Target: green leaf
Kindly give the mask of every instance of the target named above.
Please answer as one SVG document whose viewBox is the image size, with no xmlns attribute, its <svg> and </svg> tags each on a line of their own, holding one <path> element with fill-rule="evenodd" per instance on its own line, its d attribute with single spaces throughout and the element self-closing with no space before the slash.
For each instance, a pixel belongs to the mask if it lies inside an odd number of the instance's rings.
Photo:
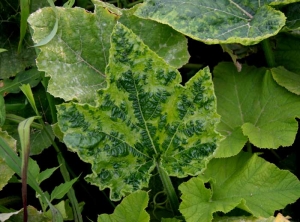
<svg viewBox="0 0 300 222">
<path fill-rule="evenodd" d="M 0 127 L 2 127 L 5 121 L 6 117 L 5 102 L 5 101 L 2 95 L 0 95 Z"/>
<path fill-rule="evenodd" d="M 295 117 L 299 117 L 300 109 L 300 97 L 296 96 L 280 86 L 273 80 L 271 72 L 264 68 L 257 68 L 244 65 L 242 71 L 238 72 L 233 64 L 227 63 L 221 63 L 214 70 L 215 77 L 214 79 L 215 91 L 218 101 L 217 109 L 221 117 L 221 121 L 217 128 L 219 132 L 227 138 L 221 142 L 220 147 L 216 153 L 216 157 L 228 157 L 237 154 L 248 140 L 257 147 L 262 148 L 268 148 L 275 149 L 281 146 L 289 146 L 293 144 L 298 127 Z"/>
<path fill-rule="evenodd" d="M 248 0 L 242 1 L 232 1 L 234 0 L 224 1 L 188 0 L 183 2 L 158 0 L 147 0 L 134 14 L 140 17 L 154 20 L 169 25 L 176 30 L 192 38 L 209 44 L 232 43 L 240 43 L 244 45 L 253 45 L 271 36 L 276 35 L 285 24 L 285 17 L 283 13 L 267 5 L 285 4 L 291 1 L 271 1 L 273 0 L 261 1 Z"/>
<path fill-rule="evenodd" d="M 60 167 L 52 167 L 54 168 L 50 168 L 43 171 L 38 175 L 37 180 L 37 181 L 39 184 L 50 177 L 54 172 L 55 171 Z"/>
<path fill-rule="evenodd" d="M 5 96 L 10 93 L 19 93 L 20 91 L 20 85 L 25 84 L 29 84 L 31 88 L 35 87 L 41 80 L 41 72 L 40 72 L 35 68 L 34 68 L 24 71 L 23 71 L 17 74 L 15 78 L 12 80 L 10 79 L 0 80 L 0 95 Z"/>
<path fill-rule="evenodd" d="M 170 27 L 166 25 L 153 21 L 139 18 L 133 15 L 138 8 L 140 6 L 136 4 L 136 6 L 128 10 L 122 10 L 123 13 L 119 20 L 123 24 L 130 29 L 143 40 L 143 41 L 151 50 L 155 52 L 161 57 L 168 63 L 173 66 L 178 68 L 187 63 L 189 59 L 189 54 L 187 50 L 187 40 L 184 35 L 174 30 Z"/>
<path fill-rule="evenodd" d="M 0 48 L 0 53 L 7 51 L 6 49 Z"/>
<path fill-rule="evenodd" d="M 31 148 L 30 155 L 37 155 L 41 153 L 44 149 L 49 148 L 52 144 L 52 142 L 55 138 L 55 136 L 50 125 L 46 125 L 42 130 L 37 129 L 33 129 L 31 132 Z M 49 135 L 52 138 L 50 139 L 49 140 Z"/>
<path fill-rule="evenodd" d="M 300 29 L 300 20 L 299 22 L 300 16 L 300 3 L 293 3 L 295 4 L 290 4 L 281 9 L 284 13 L 287 18 L 286 25 L 284 28 L 285 31 L 296 31 Z"/>
<path fill-rule="evenodd" d="M 271 71 L 273 77 L 276 82 L 280 85 L 284 87 L 291 92 L 296 94 L 299 95 L 300 95 L 300 74 L 297 74 L 293 72 L 291 72 L 287 70 L 283 67 L 279 67 L 277 68 L 272 68 Z"/>
<path fill-rule="evenodd" d="M 136 191 L 123 199 L 123 201 L 115 208 L 114 213 L 110 215 L 106 214 L 99 215 L 98 218 L 97 222 L 126 222 L 130 221 L 139 222 L 146 222 L 150 221 L 150 217 L 148 213 L 146 212 L 145 208 L 147 207 L 149 199 L 148 194 L 147 192 L 143 191 Z"/>
<path fill-rule="evenodd" d="M 29 206 L 27 207 L 28 217 L 28 222 L 51 222 L 52 220 L 47 217 L 46 217 L 44 213 L 31 206 Z M 0 221 L 2 222 L 6 221 L 11 222 L 9 221 L 18 222 L 23 222 L 23 213 L 24 215 L 23 209 L 20 210 L 15 212 L 3 214 L 0 214 Z"/>
<path fill-rule="evenodd" d="M 111 14 L 102 8 L 96 8 L 95 13 L 89 13 L 81 8 L 57 8 L 56 9 L 59 19 L 59 25 L 57 33 L 47 45 L 40 47 L 41 52 L 37 59 L 37 65 L 39 70 L 45 71 L 46 75 L 51 77 L 48 88 L 48 92 L 57 97 L 62 98 L 67 101 L 74 99 L 83 102 L 89 102 L 93 104 L 97 89 L 102 88 L 106 86 L 104 71 L 108 61 L 108 52 L 110 45 L 110 41 L 109 37 L 115 22 L 115 16 Z M 51 8 L 44 8 L 32 14 L 28 20 L 34 31 L 33 38 L 35 42 L 38 42 L 50 33 L 55 22 L 55 14 Z"/>
<path fill-rule="evenodd" d="M 0 157 L 0 170 L 1 174 L 0 181 L 0 191 L 5 186 L 13 175 L 14 173 L 14 171 L 7 165 L 5 160 L 3 156 L 1 154 Z M 4 140 L 12 150 L 16 151 L 16 140 L 15 140 L 10 136 L 9 136 L 7 132 L 3 132 L 0 128 L 0 138 Z M 0 149 L 2 149 L 1 146 Z"/>
<path fill-rule="evenodd" d="M 282 66 L 286 69 L 292 72 L 296 73 L 300 75 L 300 63 L 298 62 L 300 58 L 300 43 L 299 45 L 300 40 L 300 36 L 296 36 L 285 34 L 281 34 L 277 36 L 276 37 L 276 46 L 274 52 L 275 59 L 276 63 L 278 66 Z"/>
<path fill-rule="evenodd" d="M 183 221 L 175 218 L 162 218 L 161 222 L 181 222 Z"/>
<path fill-rule="evenodd" d="M 57 185 L 51 193 L 51 195 L 50 202 L 55 199 L 59 199 L 63 198 L 64 195 L 71 189 L 72 185 L 76 182 L 78 178 L 75 178 L 67 182 L 63 183 L 58 186 Z"/>
<path fill-rule="evenodd" d="M 93 174 L 88 176 L 87 180 L 103 189 L 111 188 L 110 199 L 118 200 L 127 194 L 147 186 L 153 169 L 157 164 L 170 176 L 184 177 L 199 174 L 205 167 L 216 147 L 221 136 L 214 130 L 219 118 L 216 112 L 216 103 L 209 68 L 199 71 L 184 87 L 180 85 L 181 77 L 178 71 L 169 65 L 152 51 L 131 31 L 120 23 L 115 26 L 111 39 L 110 60 L 106 73 L 108 77 L 109 87 L 99 91 L 98 96 L 97 106 L 82 104 L 71 103 L 58 106 L 58 120 L 59 126 L 64 134 L 64 142 L 71 150 L 76 151 L 82 160 L 92 164 Z"/>
<path fill-rule="evenodd" d="M 256 217 L 269 217 L 273 215 L 274 211 L 284 208 L 287 204 L 295 202 L 300 196 L 300 182 L 296 177 L 288 171 L 278 169 L 275 165 L 269 163 L 256 155 L 242 152 L 238 155 L 230 158 L 214 159 L 210 161 L 204 174 L 192 179 L 180 185 L 179 189 L 182 193 L 182 202 L 180 206 L 180 210 L 185 218 L 187 222 L 192 221 L 211 221 L 214 212 L 222 212 L 226 213 L 237 207 L 247 211 Z M 211 189 L 206 188 L 205 183 L 209 181 Z"/>
</svg>

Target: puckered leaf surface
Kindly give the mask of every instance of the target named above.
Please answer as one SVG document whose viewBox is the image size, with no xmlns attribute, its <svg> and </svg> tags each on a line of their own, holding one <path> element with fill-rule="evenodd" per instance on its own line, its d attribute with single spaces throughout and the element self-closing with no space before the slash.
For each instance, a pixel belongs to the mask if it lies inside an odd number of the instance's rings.
<svg viewBox="0 0 300 222">
<path fill-rule="evenodd" d="M 278 1 L 266 0 L 264 1 L 250 0 L 237 1 L 233 0 L 215 0 L 211 1 L 203 0 L 189 0 L 185 1 L 161 0 L 148 0 L 139 8 L 135 14 L 140 17 L 154 20 L 169 25 L 178 31 L 190 37 L 208 44 L 231 43 L 240 43 L 246 45 L 255 44 L 271 36 L 276 35 L 285 24 L 285 17 L 283 13 L 273 8 L 269 5 L 287 4 L 294 1 Z"/>
<path fill-rule="evenodd" d="M 88 176 L 87 180 L 103 189 L 109 187 L 111 191 L 111 199 L 116 200 L 129 193 L 147 186 L 150 178 L 150 174 L 154 167 L 159 165 L 171 176 L 184 177 L 188 175 L 198 175 L 206 165 L 216 147 L 220 136 L 214 129 L 220 117 L 216 114 L 216 104 L 210 72 L 207 68 L 198 72 L 184 87 L 180 85 L 181 79 L 180 73 L 147 47 L 134 33 L 120 23 L 115 26 L 111 39 L 110 61 L 106 71 L 109 84 L 108 88 L 99 91 L 97 105 L 92 105 L 71 103 L 58 106 L 58 120 L 59 126 L 64 134 L 64 142 L 72 150 L 76 151 L 82 160 L 92 164 L 93 174 Z"/>
<path fill-rule="evenodd" d="M 218 112 L 221 116 L 221 121 L 217 128 L 220 133 L 227 137 L 226 139 L 221 142 L 220 147 L 217 152 L 217 156 L 222 157 L 227 157 L 237 154 L 243 147 L 248 140 L 257 147 L 264 148 L 270 148 L 274 149 L 280 146 L 288 146 L 293 144 L 298 127 L 297 121 L 294 119 L 300 116 L 300 97 L 294 94 L 289 92 L 285 89 L 277 84 L 273 79 L 270 71 L 264 68 L 257 68 L 244 65 L 241 72 L 237 72 L 236 67 L 229 63 L 221 63 L 214 69 L 215 79 L 214 77 L 215 90 L 218 101 Z"/>
<path fill-rule="evenodd" d="M 147 192 L 143 191 L 136 191 L 123 199 L 121 203 L 115 208 L 114 213 L 110 215 L 106 214 L 99 215 L 97 221 L 100 222 L 126 222 L 130 221 L 139 222 L 146 222 L 150 221 L 150 217 L 148 213 L 147 213 L 145 209 L 148 205 L 149 198 Z"/>
<path fill-rule="evenodd" d="M 180 210 L 187 222 L 202 221 L 211 221 L 213 213 L 219 211 L 224 212 L 228 212 L 236 207 L 242 208 L 257 217 L 269 217 L 273 215 L 274 211 L 284 208 L 287 204 L 292 203 L 298 199 L 300 195 L 300 182 L 293 174 L 288 171 L 278 169 L 275 165 L 269 163 L 255 154 L 243 153 L 243 152 L 238 155 L 230 158 L 216 159 L 211 160 L 207 166 L 207 170 L 203 174 L 191 179 L 187 182 L 183 183 L 179 187 L 182 193 L 182 202 L 180 206 Z M 207 189 L 204 184 L 209 181 L 211 189 Z"/>
<path fill-rule="evenodd" d="M 110 46 L 110 36 L 113 28 L 119 19 L 123 23 L 127 26 L 133 26 L 137 34 L 144 39 L 151 49 L 155 51 L 173 66 L 180 67 L 188 61 L 189 57 L 187 50 L 187 41 L 184 36 L 165 25 L 159 23 L 138 18 L 132 15 L 135 9 L 127 10 L 114 9 L 118 10 L 118 14 L 109 12 L 114 10 L 113 6 L 99 1 L 93 1 L 95 4 L 95 13 L 90 13 L 80 8 L 68 8 L 70 9 L 56 7 L 59 20 L 57 33 L 49 43 L 41 47 L 41 52 L 37 59 L 37 65 L 40 71 L 45 71 L 47 76 L 52 77 L 49 83 L 48 92 L 55 96 L 62 98 L 66 101 L 75 99 L 83 103 L 93 103 L 95 98 L 97 89 L 106 88 L 105 73 L 105 69 L 108 63 L 109 50 Z M 29 22 L 34 31 L 33 38 L 35 42 L 38 42 L 46 37 L 52 30 L 55 23 L 55 14 L 51 8 L 43 8 L 32 14 L 29 18 Z M 124 16 L 121 15 L 124 10 Z"/>
</svg>

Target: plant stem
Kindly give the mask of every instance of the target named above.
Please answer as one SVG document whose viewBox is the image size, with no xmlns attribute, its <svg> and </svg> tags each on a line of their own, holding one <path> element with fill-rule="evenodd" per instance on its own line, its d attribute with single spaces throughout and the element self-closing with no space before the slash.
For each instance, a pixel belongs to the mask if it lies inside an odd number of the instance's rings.
<svg viewBox="0 0 300 222">
<path fill-rule="evenodd" d="M 179 202 L 174 188 L 170 178 L 165 171 L 165 170 L 160 167 L 159 163 L 156 163 L 157 169 L 161 179 L 162 183 L 167 194 L 167 196 L 169 200 L 172 210 L 175 215 L 179 215 Z"/>
<path fill-rule="evenodd" d="M 70 181 L 70 176 L 66 166 L 67 165 L 65 160 L 60 150 L 55 141 L 51 139 L 51 135 L 47 128 L 46 127 L 45 123 L 40 119 L 39 121 L 44 128 L 47 135 L 47 136 L 51 142 L 52 146 L 53 146 L 57 153 L 57 158 L 60 165 L 60 170 L 64 180 L 66 182 Z M 74 190 L 72 186 L 67 194 L 67 195 L 72 205 L 74 217 L 74 221 L 77 222 L 82 222 L 82 218 L 80 212 L 78 202 L 76 198 Z M 52 99 L 50 94 L 49 96 L 47 91 L 46 93 L 48 102 L 51 110 L 52 120 L 56 122 L 56 116 L 54 103 L 53 98 Z M 45 89 L 47 88 L 47 84 L 48 82 L 46 78 L 44 77 L 42 82 Z"/>
<path fill-rule="evenodd" d="M 274 54 L 271 46 L 270 41 L 269 39 L 266 39 L 261 42 L 261 43 L 265 56 L 267 64 L 270 67 L 275 67 L 276 65 Z"/>
</svg>

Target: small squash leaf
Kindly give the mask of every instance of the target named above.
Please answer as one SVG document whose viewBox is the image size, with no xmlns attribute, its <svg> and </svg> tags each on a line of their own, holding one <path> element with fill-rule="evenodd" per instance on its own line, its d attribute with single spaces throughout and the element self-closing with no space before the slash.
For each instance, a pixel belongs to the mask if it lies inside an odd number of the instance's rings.
<svg viewBox="0 0 300 222">
<path fill-rule="evenodd" d="M 205 172 L 201 175 L 181 184 L 179 188 L 182 193 L 182 202 L 179 209 L 185 218 L 187 222 L 202 221 L 212 221 L 214 212 L 222 212 L 226 213 L 237 207 L 249 212 L 256 217 L 269 217 L 273 215 L 274 211 L 284 208 L 288 204 L 295 202 L 300 196 L 300 183 L 296 176 L 288 171 L 279 169 L 274 165 L 255 155 L 242 152 L 236 156 L 228 158 L 214 159 L 210 161 Z M 206 188 L 204 184 L 209 182 L 211 189 Z"/>
<path fill-rule="evenodd" d="M 235 66 L 230 63 L 221 63 L 214 69 L 215 79 L 214 77 L 215 91 L 218 101 L 217 111 L 221 116 L 221 121 L 217 128 L 220 133 L 228 138 L 222 141 L 215 157 L 228 157 L 237 154 L 243 147 L 248 140 L 257 147 L 262 148 L 276 149 L 280 146 L 289 146 L 293 144 L 297 132 L 298 126 L 297 122 L 295 118 L 300 116 L 300 97 L 288 91 L 279 85 L 273 80 L 271 72 L 265 68 L 257 68 L 244 65 L 242 71 L 238 72 Z"/>
<path fill-rule="evenodd" d="M 106 72 L 108 77 L 109 87 L 98 92 L 97 107 L 86 104 L 69 103 L 58 106 L 58 123 L 64 135 L 63 141 L 71 150 L 76 151 L 82 160 L 92 164 L 93 173 L 85 178 L 91 183 L 99 186 L 101 190 L 107 188 L 111 188 L 110 199 L 118 200 L 125 195 L 148 185 L 152 170 L 157 164 L 164 169 L 169 176 L 185 177 L 189 175 L 197 175 L 204 169 L 216 147 L 221 136 L 215 131 L 215 127 L 219 120 L 216 110 L 216 104 L 210 72 L 207 68 L 198 72 L 184 87 L 180 85 L 181 79 L 180 73 L 147 47 L 136 35 L 122 24 L 118 23 L 115 27 L 111 39 L 110 60 Z"/>
<path fill-rule="evenodd" d="M 291 1 L 274 1 L 270 0 L 264 1 L 249 0 L 241 1 L 236 1 L 232 0 L 226 1 L 219 1 L 195 0 L 179 1 L 147 0 L 134 14 L 140 17 L 154 20 L 169 25 L 176 30 L 194 39 L 205 42 L 207 44 L 234 43 L 239 43 L 245 45 L 253 45 L 269 37 L 277 34 L 285 24 L 285 17 L 283 13 L 267 5 L 287 4 Z"/>
<path fill-rule="evenodd" d="M 110 215 L 106 214 L 99 215 L 97 221 L 100 222 L 126 222 L 130 221 L 139 222 L 146 222 L 150 221 L 150 217 L 148 213 L 146 212 L 145 208 L 147 207 L 149 199 L 148 194 L 146 191 L 136 191 L 123 199 L 121 203 L 115 208 L 114 213 Z"/>
</svg>

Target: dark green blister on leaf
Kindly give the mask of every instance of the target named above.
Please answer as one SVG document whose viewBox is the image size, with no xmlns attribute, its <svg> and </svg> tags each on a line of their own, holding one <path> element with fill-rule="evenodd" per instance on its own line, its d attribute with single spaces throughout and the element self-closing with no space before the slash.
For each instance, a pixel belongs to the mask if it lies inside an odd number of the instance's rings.
<svg viewBox="0 0 300 222">
<path fill-rule="evenodd" d="M 91 163 L 93 173 L 85 178 L 90 182 L 100 187 L 100 189 L 111 188 L 111 200 L 118 200 L 123 196 L 147 186 L 153 169 L 157 165 L 163 168 L 169 176 L 185 177 L 189 175 L 197 175 L 206 167 L 206 163 L 210 160 L 221 136 L 215 130 L 216 125 L 219 121 L 219 117 L 216 111 L 216 103 L 211 76 L 208 67 L 200 71 L 184 86 L 180 85 L 181 79 L 180 73 L 147 47 L 131 30 L 119 23 L 115 27 L 112 34 L 109 64 L 106 70 L 108 81 L 108 87 L 98 91 L 98 99 L 95 106 L 84 104 L 69 103 L 58 106 L 58 124 L 64 134 L 64 142 L 71 150 L 76 151 L 83 161 Z"/>
</svg>

